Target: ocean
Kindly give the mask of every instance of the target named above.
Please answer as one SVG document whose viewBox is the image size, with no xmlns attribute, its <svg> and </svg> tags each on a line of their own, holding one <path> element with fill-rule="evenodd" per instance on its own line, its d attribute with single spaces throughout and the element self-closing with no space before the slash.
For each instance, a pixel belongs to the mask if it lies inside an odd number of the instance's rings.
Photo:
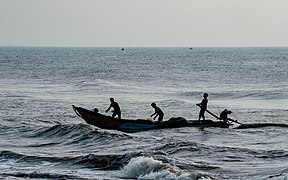
<svg viewBox="0 0 288 180">
<path fill-rule="evenodd" d="M 110 103 L 109 98 L 113 97 L 120 105 L 123 118 L 134 119 L 149 119 L 154 112 L 150 104 L 154 101 L 164 112 L 164 122 L 172 117 L 183 117 L 189 120 L 198 120 L 199 107 L 195 104 L 201 102 L 204 92 L 209 94 L 208 110 L 218 115 L 223 109 L 232 110 L 230 117 L 244 124 L 261 123 L 288 124 L 288 48 L 210 48 L 198 47 L 168 48 L 128 47 L 123 50 L 119 48 L 51 47 L 0 47 L 0 179 L 73 179 L 88 180 L 151 179 L 174 180 L 199 179 L 203 180 L 222 179 L 248 179 L 259 180 L 265 179 L 288 180 L 288 145 L 287 128 L 275 126 L 239 129 L 229 128 L 203 128 L 189 127 L 153 130 L 134 133 L 126 133 L 114 130 L 101 129 L 88 124 L 74 113 L 71 105 L 80 106 L 87 109 L 98 108 L 104 115 L 112 115 L 105 112 Z M 206 119 L 217 120 L 206 113 Z"/>
</svg>

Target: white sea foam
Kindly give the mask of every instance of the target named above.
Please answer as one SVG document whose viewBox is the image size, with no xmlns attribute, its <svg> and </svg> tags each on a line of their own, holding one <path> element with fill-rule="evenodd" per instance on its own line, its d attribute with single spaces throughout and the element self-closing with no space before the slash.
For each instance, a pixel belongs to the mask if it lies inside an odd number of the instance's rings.
<svg viewBox="0 0 288 180">
<path fill-rule="evenodd" d="M 195 172 L 196 173 L 186 172 L 175 166 L 173 166 L 167 163 L 164 163 L 158 160 L 156 160 L 150 157 L 138 157 L 136 158 L 132 158 L 130 162 L 120 171 L 119 176 L 122 178 L 129 178 L 146 179 L 150 179 L 171 180 L 181 180 L 202 179 L 210 179 L 209 177 L 203 176 L 199 173 Z"/>
</svg>

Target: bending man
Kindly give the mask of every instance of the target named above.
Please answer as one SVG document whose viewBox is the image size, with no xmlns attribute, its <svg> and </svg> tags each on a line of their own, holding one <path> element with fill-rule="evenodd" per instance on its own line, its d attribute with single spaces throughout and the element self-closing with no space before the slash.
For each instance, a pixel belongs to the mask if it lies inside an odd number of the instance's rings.
<svg viewBox="0 0 288 180">
<path fill-rule="evenodd" d="M 154 116 L 154 115 L 156 116 L 152 119 L 156 120 L 155 119 L 158 115 L 159 117 L 158 118 L 158 122 L 162 122 L 163 120 L 164 114 L 162 110 L 158 107 L 157 107 L 155 103 L 152 103 L 151 105 L 155 110 L 155 111 L 150 117 Z"/>
</svg>

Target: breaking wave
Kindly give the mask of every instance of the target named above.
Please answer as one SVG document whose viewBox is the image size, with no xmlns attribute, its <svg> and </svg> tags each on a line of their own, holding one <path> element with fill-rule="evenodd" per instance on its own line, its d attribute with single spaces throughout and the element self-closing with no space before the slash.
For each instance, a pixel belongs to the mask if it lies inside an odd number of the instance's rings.
<svg viewBox="0 0 288 180">
<path fill-rule="evenodd" d="M 212 178 L 207 175 L 201 174 L 203 173 L 193 172 L 187 172 L 175 166 L 173 166 L 167 163 L 164 163 L 158 160 L 156 160 L 150 157 L 138 157 L 136 158 L 132 158 L 130 162 L 125 166 L 123 167 L 119 173 L 119 177 L 127 179 L 137 179 L 135 178 L 142 179 L 153 179 L 174 180 L 188 180 L 205 179 L 209 180 Z"/>
</svg>

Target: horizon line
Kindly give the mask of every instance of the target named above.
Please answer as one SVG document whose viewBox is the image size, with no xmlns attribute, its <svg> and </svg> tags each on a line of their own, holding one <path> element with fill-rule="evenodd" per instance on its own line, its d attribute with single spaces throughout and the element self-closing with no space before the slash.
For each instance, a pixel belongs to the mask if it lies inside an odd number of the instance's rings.
<svg viewBox="0 0 288 180">
<path fill-rule="evenodd" d="M 156 46 L 158 45 L 152 46 L 145 46 L 147 45 L 139 46 L 103 46 L 85 45 L 0 45 L 0 48 L 7 47 L 31 47 L 39 48 L 43 47 L 48 48 L 58 48 L 56 47 L 63 48 L 193 48 L 191 49 L 196 48 L 288 48 L 288 45 L 286 46 L 273 45 L 269 46 L 258 45 L 240 46 L 232 45 L 234 46 Z"/>
</svg>

